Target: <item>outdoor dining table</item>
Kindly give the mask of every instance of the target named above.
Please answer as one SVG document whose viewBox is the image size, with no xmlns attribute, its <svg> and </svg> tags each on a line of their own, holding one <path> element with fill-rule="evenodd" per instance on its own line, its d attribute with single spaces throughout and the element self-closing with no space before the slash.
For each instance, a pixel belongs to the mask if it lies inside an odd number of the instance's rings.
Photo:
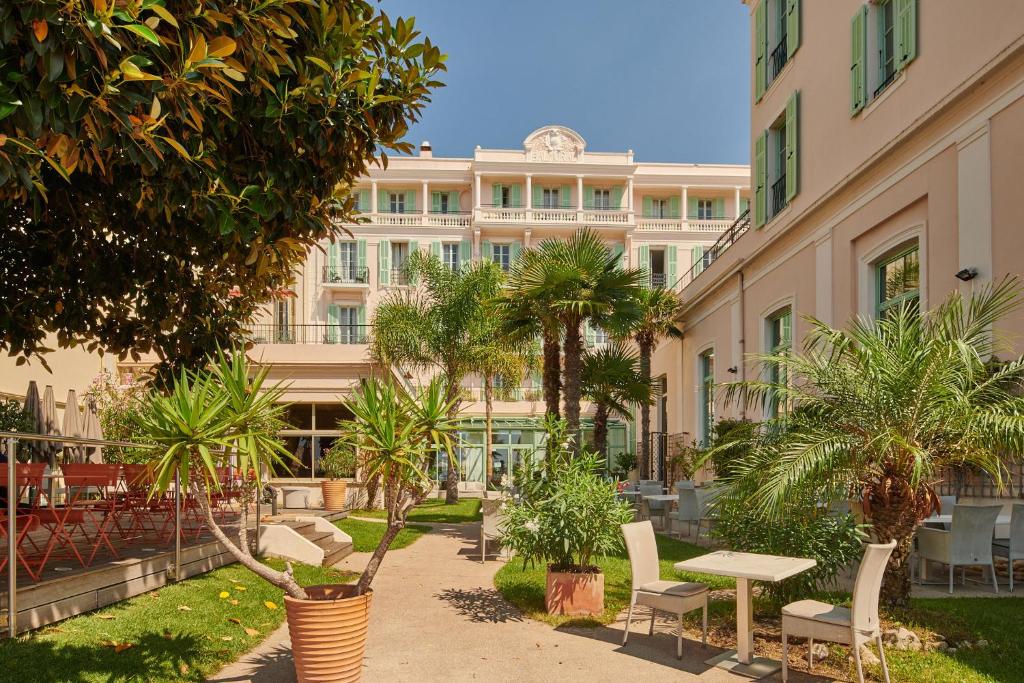
<svg viewBox="0 0 1024 683">
<path fill-rule="evenodd" d="M 763 678 L 781 669 L 781 662 L 762 657 L 755 657 L 753 651 L 753 610 L 751 584 L 752 580 L 777 582 L 813 568 L 817 564 L 814 559 L 779 556 L 721 550 L 674 564 L 676 570 L 732 577 L 736 578 L 737 649 L 727 651 L 704 662 L 752 678 Z"/>
<path fill-rule="evenodd" d="M 668 494 L 651 494 L 643 496 L 643 500 L 650 501 L 659 501 L 664 502 L 667 504 L 662 506 L 662 512 L 663 522 L 662 529 L 668 529 L 670 509 L 671 506 L 667 503 L 678 500 L 678 495 Z"/>
</svg>

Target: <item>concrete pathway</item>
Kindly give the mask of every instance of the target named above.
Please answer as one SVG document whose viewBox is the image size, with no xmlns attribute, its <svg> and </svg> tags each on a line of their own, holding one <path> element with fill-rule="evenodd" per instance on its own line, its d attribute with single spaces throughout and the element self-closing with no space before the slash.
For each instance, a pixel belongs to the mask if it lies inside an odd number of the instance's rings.
<svg viewBox="0 0 1024 683">
<path fill-rule="evenodd" d="M 408 548 L 388 553 L 374 583 L 375 588 L 364 674 L 365 681 L 627 681 L 750 681 L 704 664 L 704 660 L 722 650 L 684 639 L 683 660 L 675 659 L 675 638 L 669 621 L 659 621 L 654 637 L 646 636 L 646 624 L 635 623 L 628 646 L 620 646 L 624 616 L 607 628 L 555 628 L 529 619 L 500 597 L 493 587 L 493 574 L 503 565 L 493 559 L 482 565 L 479 560 L 478 525 L 434 525 L 435 529 Z M 211 679 L 221 683 L 294 681 L 286 624 L 252 652 Z M 358 552 L 337 566 L 359 572 L 369 556 Z M 791 681 L 822 680 L 794 674 Z"/>
</svg>

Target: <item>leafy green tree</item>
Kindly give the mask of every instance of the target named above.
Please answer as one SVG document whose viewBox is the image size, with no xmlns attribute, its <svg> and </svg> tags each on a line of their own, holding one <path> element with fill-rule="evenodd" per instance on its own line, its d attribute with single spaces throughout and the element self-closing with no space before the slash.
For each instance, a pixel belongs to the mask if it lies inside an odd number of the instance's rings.
<svg viewBox="0 0 1024 683">
<path fill-rule="evenodd" d="M 340 222 L 354 219 L 353 183 L 374 159 L 386 166 L 386 151 L 410 151 L 403 137 L 436 87 L 445 56 L 415 29 L 413 19 L 391 19 L 369 0 L 149 0 L 65 2 L 13 0 L 0 6 L 0 186 L 0 349 L 23 360 L 46 352 L 46 333 L 55 333 L 59 346 L 85 344 L 123 355 L 155 350 L 172 368 L 199 364 L 208 352 L 236 337 L 260 304 L 289 284 L 295 270 L 318 241 L 338 234 Z"/>
<path fill-rule="evenodd" d="M 541 302 L 559 324 L 562 339 L 564 413 L 571 434 L 575 435 L 573 453 L 579 453 L 580 408 L 582 393 L 581 377 L 583 348 L 582 325 L 588 321 L 611 327 L 621 327 L 636 314 L 636 293 L 643 274 L 637 269 L 624 269 L 619 266 L 619 259 L 605 245 L 597 233 L 588 229 L 581 229 L 566 240 L 546 239 L 537 248 L 537 255 L 525 257 L 521 272 L 517 272 L 513 291 L 520 291 L 526 300 Z"/>
<path fill-rule="evenodd" d="M 906 605 L 911 593 L 908 560 L 915 529 L 937 504 L 935 486 L 947 469 L 967 467 L 986 473 L 1001 488 L 1004 482 L 1006 453 L 1021 453 L 1024 441 L 1024 356 L 1005 362 L 993 362 L 994 355 L 1006 350 L 993 328 L 999 320 L 1019 307 L 1021 288 L 1016 278 L 987 286 L 966 300 L 954 292 L 940 306 L 921 314 L 914 303 L 893 309 L 880 319 L 856 319 L 840 330 L 808 317 L 810 328 L 801 353 L 757 357 L 762 363 L 779 365 L 790 380 L 777 383 L 755 380 L 726 384 L 726 399 L 764 407 L 769 405 L 792 406 L 791 410 L 761 423 L 750 437 L 739 436 L 748 454 L 730 465 L 730 480 L 748 492 L 747 505 L 758 513 L 779 519 L 796 500 L 855 497 L 863 501 L 865 515 L 880 542 L 897 541 L 882 585 L 882 598 L 891 605 Z M 728 441 L 717 448 L 734 448 Z"/>
<path fill-rule="evenodd" d="M 595 404 L 593 446 L 600 456 L 607 458 L 608 419 L 612 414 L 630 419 L 633 405 L 649 403 L 652 397 L 651 381 L 642 377 L 639 368 L 639 356 L 633 351 L 618 343 L 584 352 L 582 363 L 583 396 Z"/>
<path fill-rule="evenodd" d="M 462 382 L 466 376 L 478 370 L 481 343 L 490 343 L 479 333 L 486 328 L 490 310 L 488 302 L 500 293 L 503 276 L 500 266 L 489 261 L 465 265 L 457 270 L 450 269 L 435 256 L 418 252 L 411 255 L 406 266 L 410 278 L 418 282 L 418 287 L 392 290 L 377 307 L 372 322 L 371 354 L 383 366 L 406 370 L 438 372 L 445 378 L 446 398 L 454 417 L 461 404 Z M 458 502 L 458 462 L 450 458 L 446 486 L 446 502 Z"/>
<path fill-rule="evenodd" d="M 651 382 L 651 365 L 653 352 L 659 342 L 666 337 L 681 338 L 682 334 L 677 324 L 680 307 L 679 299 L 675 292 L 665 287 L 639 288 L 635 293 L 637 313 L 625 326 L 627 333 L 637 345 L 639 352 L 641 376 L 647 381 Z M 640 403 L 640 465 L 643 470 L 649 467 L 651 455 L 650 432 L 650 402 Z M 617 325 L 612 332 L 623 329 L 623 325 Z"/>
</svg>

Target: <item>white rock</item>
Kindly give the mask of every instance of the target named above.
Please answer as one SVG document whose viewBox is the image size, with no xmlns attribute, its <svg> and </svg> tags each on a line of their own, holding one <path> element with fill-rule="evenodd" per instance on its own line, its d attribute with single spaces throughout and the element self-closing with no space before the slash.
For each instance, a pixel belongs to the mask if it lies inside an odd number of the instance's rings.
<svg viewBox="0 0 1024 683">
<path fill-rule="evenodd" d="M 975 647 L 982 648 L 987 647 L 989 644 L 987 640 L 981 639 L 975 643 Z"/>
<path fill-rule="evenodd" d="M 898 630 L 889 630 L 883 633 L 883 639 L 885 643 L 890 645 L 899 650 L 919 651 L 923 648 L 920 638 L 912 631 L 901 626 Z"/>
<path fill-rule="evenodd" d="M 822 661 L 828 657 L 830 653 L 829 647 L 821 642 L 815 643 L 812 649 L 812 653 L 814 661 L 818 662 Z"/>
<path fill-rule="evenodd" d="M 956 647 L 949 647 L 946 651 L 947 654 L 954 654 L 958 651 Z"/>
<path fill-rule="evenodd" d="M 880 665 L 880 659 L 869 649 L 861 645 L 860 651 L 860 655 L 863 666 L 876 666 Z M 853 659 L 852 656 L 848 658 L 852 663 Z"/>
</svg>

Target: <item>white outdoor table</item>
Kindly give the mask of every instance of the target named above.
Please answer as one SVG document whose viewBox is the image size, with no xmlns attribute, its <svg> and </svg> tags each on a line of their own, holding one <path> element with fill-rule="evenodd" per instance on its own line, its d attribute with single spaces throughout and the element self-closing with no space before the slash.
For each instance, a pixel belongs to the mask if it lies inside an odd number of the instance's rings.
<svg viewBox="0 0 1024 683">
<path fill-rule="evenodd" d="M 737 649 L 725 652 L 705 662 L 751 678 L 762 678 L 780 670 L 781 662 L 753 655 L 753 610 L 751 580 L 777 582 L 817 566 L 816 561 L 811 559 L 728 551 L 722 550 L 674 564 L 677 570 L 732 577 L 736 578 L 737 592 L 736 602 L 737 616 Z"/>
<path fill-rule="evenodd" d="M 678 500 L 678 495 L 664 494 L 651 494 L 649 495 L 644 495 L 642 499 L 649 501 L 654 501 L 669 502 Z M 663 531 L 668 528 L 669 522 L 669 505 L 664 505 L 662 509 L 663 524 L 662 529 Z"/>
</svg>

